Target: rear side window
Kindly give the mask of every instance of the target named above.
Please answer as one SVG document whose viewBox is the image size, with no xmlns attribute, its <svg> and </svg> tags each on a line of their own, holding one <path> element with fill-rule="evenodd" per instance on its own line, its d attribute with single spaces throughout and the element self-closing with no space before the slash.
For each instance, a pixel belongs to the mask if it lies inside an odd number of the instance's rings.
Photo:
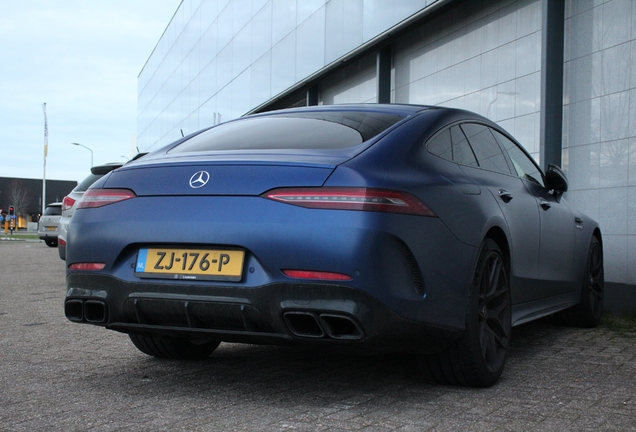
<svg viewBox="0 0 636 432">
<path fill-rule="evenodd" d="M 433 154 L 447 160 L 452 161 L 453 159 L 450 131 L 451 130 L 447 129 L 439 133 L 428 142 L 427 147 L 428 151 Z"/>
<path fill-rule="evenodd" d="M 353 147 L 377 135 L 402 119 L 402 116 L 390 114 L 389 113 L 347 112 L 314 113 L 308 112 L 248 118 L 222 124 L 203 132 L 180 144 L 169 151 L 171 153 L 243 150 L 275 150 L 338 149 Z"/>
<path fill-rule="evenodd" d="M 476 157 L 480 167 L 489 170 L 506 174 L 512 174 L 504 155 L 498 143 L 488 127 L 479 124 L 471 123 L 461 124 L 461 128 L 468 139 Z"/>
<path fill-rule="evenodd" d="M 427 148 L 429 152 L 450 161 L 465 165 L 474 166 L 478 165 L 474 155 L 463 133 L 458 126 L 454 126 L 439 133 L 430 140 L 427 144 Z"/>
<path fill-rule="evenodd" d="M 461 164 L 472 166 L 478 166 L 478 164 L 474 154 L 464 134 L 461 130 L 459 126 L 454 126 L 450 128 L 453 151 L 454 161 Z"/>
</svg>

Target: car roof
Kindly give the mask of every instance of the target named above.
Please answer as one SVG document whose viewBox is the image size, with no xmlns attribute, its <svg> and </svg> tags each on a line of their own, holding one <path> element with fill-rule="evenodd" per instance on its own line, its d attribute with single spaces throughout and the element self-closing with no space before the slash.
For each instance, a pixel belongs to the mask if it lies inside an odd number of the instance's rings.
<svg viewBox="0 0 636 432">
<path fill-rule="evenodd" d="M 440 107 L 425 105 L 394 104 L 359 103 L 361 104 L 346 104 L 324 105 L 318 105 L 283 109 L 253 114 L 241 118 L 250 117 L 274 115 L 289 113 L 308 112 L 328 112 L 359 111 L 389 113 L 406 116 L 413 115 L 426 110 L 433 109 L 440 109 Z"/>
<path fill-rule="evenodd" d="M 398 104 L 354 103 L 351 104 L 322 105 L 290 108 L 249 115 L 228 121 L 228 122 L 239 121 L 243 119 L 249 118 L 273 116 L 300 113 L 322 112 L 326 113 L 333 112 L 343 112 L 350 111 L 355 112 L 378 113 L 398 115 L 407 118 L 423 114 L 431 116 L 439 120 L 449 122 L 465 120 L 482 122 L 498 128 L 500 127 L 490 120 L 474 112 L 463 109 L 439 106 L 426 105 Z"/>
</svg>

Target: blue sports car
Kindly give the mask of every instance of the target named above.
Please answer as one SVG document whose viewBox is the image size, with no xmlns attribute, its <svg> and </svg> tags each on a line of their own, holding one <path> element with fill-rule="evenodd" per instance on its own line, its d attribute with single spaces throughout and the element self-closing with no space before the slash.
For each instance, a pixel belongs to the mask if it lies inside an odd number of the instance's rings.
<svg viewBox="0 0 636 432">
<path fill-rule="evenodd" d="M 138 350 L 159 358 L 196 359 L 208 357 L 221 341 L 260 344 L 328 344 L 417 354 L 422 369 L 440 383 L 470 386 L 491 386 L 501 377 L 510 343 L 511 327 L 547 315 L 570 325 L 589 327 L 599 324 L 604 292 L 602 239 L 598 223 L 577 211 L 563 198 L 569 184 L 561 170 L 551 164 L 544 174 L 532 158 L 506 131 L 487 119 L 468 111 L 430 106 L 363 104 L 305 107 L 248 116 L 197 132 L 103 176 L 83 195 L 68 230 L 66 316 L 71 321 L 92 324 L 127 333 Z"/>
</svg>

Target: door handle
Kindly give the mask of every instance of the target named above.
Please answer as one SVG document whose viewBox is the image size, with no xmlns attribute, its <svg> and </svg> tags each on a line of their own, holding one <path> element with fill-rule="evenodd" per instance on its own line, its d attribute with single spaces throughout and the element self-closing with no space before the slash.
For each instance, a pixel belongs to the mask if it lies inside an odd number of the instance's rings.
<svg viewBox="0 0 636 432">
<path fill-rule="evenodd" d="M 575 216 L 575 228 L 579 230 L 582 230 L 583 228 L 583 219 L 577 216 L 576 218 Z"/>
<path fill-rule="evenodd" d="M 509 192 L 505 190 L 501 189 L 499 189 L 498 192 L 499 195 L 503 201 L 507 203 L 513 199 L 513 195 Z"/>
<path fill-rule="evenodd" d="M 540 202 L 540 206 L 545 210 L 547 210 L 551 208 L 551 204 L 547 201 L 543 199 L 541 199 Z"/>
</svg>

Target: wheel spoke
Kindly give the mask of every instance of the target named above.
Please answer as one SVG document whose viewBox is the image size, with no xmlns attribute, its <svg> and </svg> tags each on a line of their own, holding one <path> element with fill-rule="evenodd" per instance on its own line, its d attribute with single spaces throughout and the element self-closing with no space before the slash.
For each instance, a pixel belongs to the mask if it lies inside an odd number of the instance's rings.
<svg viewBox="0 0 636 432">
<path fill-rule="evenodd" d="M 481 327 L 481 338 L 480 342 L 482 353 L 482 357 L 487 360 L 491 341 L 489 335 L 489 330 L 485 323 L 486 322 L 484 322 Z"/>
<path fill-rule="evenodd" d="M 599 277 L 602 271 L 602 261 L 598 259 L 594 259 L 596 258 L 594 257 L 591 258 L 590 267 L 590 275 L 595 278 Z"/>
<path fill-rule="evenodd" d="M 485 326 L 482 336 L 482 353 L 483 357 L 489 365 L 497 365 L 499 359 L 502 355 L 506 345 L 505 345 L 500 337 L 488 327 Z"/>
<path fill-rule="evenodd" d="M 494 320 L 499 321 L 499 319 L 507 306 L 507 302 L 501 301 L 503 302 L 499 302 L 496 306 L 491 304 L 487 309 L 488 313 L 487 318 L 488 316 L 488 320 Z"/>
<path fill-rule="evenodd" d="M 504 298 L 507 294 L 507 284 L 501 284 L 495 291 L 491 297 L 489 299 L 489 303 L 498 302 L 503 301 L 500 299 Z"/>
<path fill-rule="evenodd" d="M 595 284 L 596 285 L 593 285 L 589 291 L 590 300 L 592 304 L 598 303 L 602 301 L 604 297 L 603 293 L 600 288 L 600 286 Z"/>
<path fill-rule="evenodd" d="M 500 258 L 496 255 L 489 261 L 490 267 L 487 290 L 485 297 L 485 299 L 488 303 L 496 294 L 497 290 L 499 286 L 499 280 L 501 273 L 501 269 L 502 263 Z"/>
<path fill-rule="evenodd" d="M 487 313 L 487 320 L 488 326 L 499 334 L 504 335 L 506 331 L 505 330 L 505 322 L 507 321 L 506 312 L 509 306 L 508 302 L 502 302 L 497 306 L 488 308 Z"/>
<path fill-rule="evenodd" d="M 493 350 L 499 351 L 501 349 L 506 347 L 506 340 L 505 335 L 500 335 L 495 332 L 491 329 L 490 330 L 491 338 Z"/>
</svg>

